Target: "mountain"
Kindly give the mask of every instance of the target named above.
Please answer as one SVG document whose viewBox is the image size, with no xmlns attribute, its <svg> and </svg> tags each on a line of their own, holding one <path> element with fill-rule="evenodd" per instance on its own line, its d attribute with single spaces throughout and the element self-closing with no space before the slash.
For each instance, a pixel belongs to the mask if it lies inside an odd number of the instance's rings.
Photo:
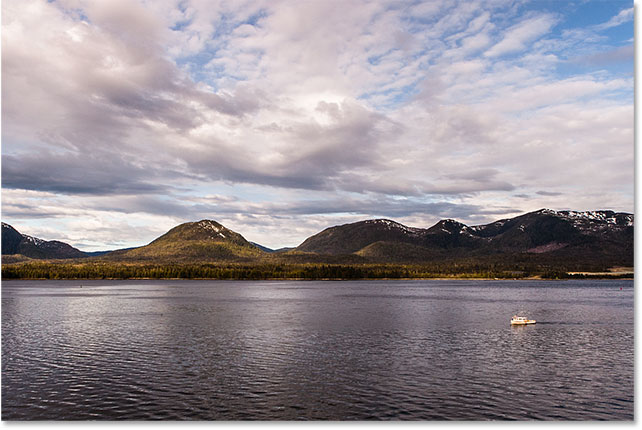
<svg viewBox="0 0 642 430">
<path fill-rule="evenodd" d="M 389 219 L 368 220 L 328 228 L 308 238 L 295 249 L 272 250 L 248 241 L 241 235 L 212 220 L 185 223 L 175 227 L 145 246 L 93 254 L 84 253 L 62 242 L 46 241 L 21 234 L 6 223 L 2 225 L 2 250 L 4 263 L 28 264 L 28 259 L 84 258 L 88 264 L 115 268 L 138 264 L 169 265 L 222 263 L 243 264 L 248 267 L 269 266 L 277 278 L 290 265 L 301 265 L 308 268 L 289 273 L 293 277 L 305 276 L 305 270 L 330 265 L 357 266 L 365 264 L 422 265 L 429 273 L 496 273 L 500 272 L 542 273 L 554 271 L 602 271 L 615 267 L 633 267 L 634 215 L 609 211 L 578 212 L 543 209 L 512 218 L 502 219 L 485 225 L 469 226 L 452 219 L 442 220 L 429 228 L 409 227 Z M 319 276 L 332 277 L 330 272 L 319 272 Z M 357 271 L 349 276 L 359 276 Z"/>
<path fill-rule="evenodd" d="M 2 225 L 2 255 L 8 255 L 17 254 L 20 252 L 18 251 L 20 244 L 25 237 L 21 234 L 10 225 L 3 222 Z"/>
<path fill-rule="evenodd" d="M 547 208 L 510 219 L 501 220 L 484 226 L 474 227 L 473 233 L 487 240 L 489 248 L 507 252 L 524 252 L 538 254 L 550 253 L 565 254 L 590 250 L 593 254 L 616 253 L 633 256 L 634 215 L 630 214 L 601 211 L 578 212 L 572 211 L 554 211 Z"/>
<path fill-rule="evenodd" d="M 244 261 L 259 257 L 266 253 L 237 233 L 212 220 L 202 220 L 197 222 L 188 222 L 173 228 L 147 245 L 131 249 L 114 251 L 99 257 L 107 260 L 184 262 L 203 261 Z"/>
<path fill-rule="evenodd" d="M 282 253 L 294 249 L 294 247 L 284 247 L 276 249 L 269 248 L 254 242 L 249 242 L 261 250 L 267 253 Z"/>
<path fill-rule="evenodd" d="M 100 256 L 116 251 L 126 251 L 128 250 L 138 248 L 136 247 L 128 247 L 130 248 L 125 248 L 114 250 L 101 251 L 97 251 L 85 252 L 85 255 L 86 253 L 88 257 Z"/>
<path fill-rule="evenodd" d="M 304 252 L 312 252 L 322 254 L 338 255 L 354 253 L 371 244 L 379 241 L 409 243 L 416 243 L 424 232 L 423 229 L 410 228 L 391 220 L 383 219 L 369 220 L 327 228 L 321 232 L 307 239 L 295 249 Z"/>
<path fill-rule="evenodd" d="M 20 255 L 35 259 L 58 259 L 81 258 L 87 257 L 87 254 L 63 242 L 57 241 L 48 241 L 19 233 L 17 230 L 10 225 L 2 222 L 2 255 Z"/>
<path fill-rule="evenodd" d="M 274 253 L 284 253 L 288 251 L 294 250 L 296 248 L 294 247 L 281 247 L 283 248 L 279 248 L 272 251 Z"/>
<path fill-rule="evenodd" d="M 276 250 L 269 248 L 254 242 L 249 242 L 253 245 L 259 249 L 265 252 L 270 253 L 276 252 Z"/>
<path fill-rule="evenodd" d="M 486 225 L 469 226 L 450 219 L 440 221 L 428 229 L 408 227 L 396 222 L 384 219 L 363 221 L 329 228 L 305 240 L 296 250 L 304 252 L 331 255 L 357 254 L 373 261 L 412 261 L 459 257 L 479 257 L 506 254 L 524 254 L 543 261 L 550 258 L 583 259 L 592 262 L 600 262 L 633 266 L 633 231 L 634 215 L 609 211 L 597 211 L 583 212 L 543 209 L 513 218 L 500 220 Z"/>
</svg>

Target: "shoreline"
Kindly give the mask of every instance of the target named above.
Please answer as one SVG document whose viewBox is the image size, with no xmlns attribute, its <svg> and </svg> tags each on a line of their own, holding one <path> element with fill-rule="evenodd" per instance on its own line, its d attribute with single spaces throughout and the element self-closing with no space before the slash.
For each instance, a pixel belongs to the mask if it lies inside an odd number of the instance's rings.
<svg viewBox="0 0 642 430">
<path fill-rule="evenodd" d="M 490 281 L 516 281 L 520 280 L 543 281 L 593 280 L 629 280 L 634 281 L 634 276 L 608 275 L 589 275 L 585 274 L 580 276 L 570 276 L 567 278 L 548 278 L 539 276 L 503 278 L 477 277 L 455 276 L 431 277 L 391 278 L 264 278 L 260 279 L 246 278 L 202 278 L 198 277 L 188 278 L 172 277 L 174 278 L 140 277 L 116 278 L 117 277 L 91 278 L 60 278 L 56 279 L 44 278 L 18 278 L 2 279 L 1 282 L 20 281 L 171 281 L 254 281 L 258 282 L 265 281 L 408 281 L 453 280 Z"/>
</svg>

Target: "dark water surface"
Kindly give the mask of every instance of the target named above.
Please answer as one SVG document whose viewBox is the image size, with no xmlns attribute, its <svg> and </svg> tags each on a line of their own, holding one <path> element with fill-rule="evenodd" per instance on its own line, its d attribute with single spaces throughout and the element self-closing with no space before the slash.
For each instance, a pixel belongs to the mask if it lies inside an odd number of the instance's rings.
<svg viewBox="0 0 642 430">
<path fill-rule="evenodd" d="M 634 304 L 633 281 L 434 281 L 277 282 L 207 281 L 3 281 L 2 285 L 2 420 L 100 419 L 311 420 L 354 420 L 379 419 L 440 420 L 546 419 L 551 420 L 633 420 Z M 539 321 L 535 326 L 511 327 L 508 320 L 518 310 Z"/>
</svg>

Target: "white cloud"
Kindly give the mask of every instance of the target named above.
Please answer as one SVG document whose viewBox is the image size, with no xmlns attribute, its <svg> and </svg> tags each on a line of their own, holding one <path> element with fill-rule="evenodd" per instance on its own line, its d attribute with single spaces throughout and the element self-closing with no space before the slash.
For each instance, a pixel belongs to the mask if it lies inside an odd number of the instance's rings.
<svg viewBox="0 0 642 430">
<path fill-rule="evenodd" d="M 595 26 L 595 30 L 604 30 L 610 28 L 615 27 L 628 22 L 633 21 L 634 17 L 634 7 L 630 7 L 632 8 L 624 9 L 615 16 L 610 19 L 606 22 Z"/>
<path fill-rule="evenodd" d="M 489 57 L 496 57 L 515 52 L 524 50 L 527 46 L 527 44 L 548 33 L 551 28 L 556 22 L 555 16 L 550 15 L 543 15 L 527 19 L 507 29 L 501 41 L 496 44 L 483 55 Z"/>
</svg>

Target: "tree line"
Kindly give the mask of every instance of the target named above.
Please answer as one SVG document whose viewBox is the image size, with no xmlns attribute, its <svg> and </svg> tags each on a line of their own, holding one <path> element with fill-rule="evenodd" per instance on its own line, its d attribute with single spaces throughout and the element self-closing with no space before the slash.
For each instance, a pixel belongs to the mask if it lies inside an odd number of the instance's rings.
<svg viewBox="0 0 642 430">
<path fill-rule="evenodd" d="M 254 280 L 277 279 L 375 279 L 436 278 L 441 277 L 505 279 L 510 278 L 524 278 L 537 275 L 544 278 L 559 279 L 587 276 L 568 275 L 564 269 L 547 267 L 505 267 L 498 263 L 481 264 L 473 262 L 444 263 L 424 265 L 363 264 L 357 265 L 308 263 L 304 264 L 235 264 L 205 263 L 183 264 L 129 264 L 102 262 L 71 263 L 44 261 L 2 265 L 2 279 L 194 279 L 239 279 Z"/>
</svg>

